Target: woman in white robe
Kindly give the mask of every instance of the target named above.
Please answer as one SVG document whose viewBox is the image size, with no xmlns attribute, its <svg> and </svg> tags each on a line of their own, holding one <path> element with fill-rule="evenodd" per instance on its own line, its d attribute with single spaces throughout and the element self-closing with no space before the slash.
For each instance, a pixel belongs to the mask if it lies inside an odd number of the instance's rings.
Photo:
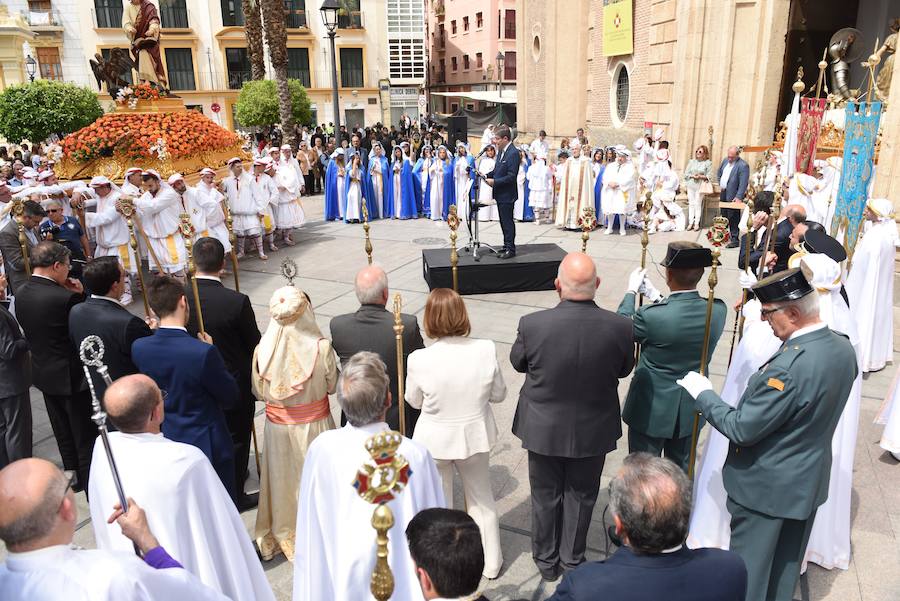
<svg viewBox="0 0 900 601">
<path fill-rule="evenodd" d="M 478 211 L 478 221 L 495 221 L 499 220 L 499 215 L 495 201 L 493 199 L 493 188 L 489 186 L 484 178 L 479 178 L 478 198 L 478 202 L 487 206 L 481 207 Z M 478 164 L 478 171 L 481 173 L 488 173 L 494 170 L 496 162 L 496 147 L 490 144 L 486 149 L 485 155 L 480 160 Z"/>
<path fill-rule="evenodd" d="M 466 153 L 460 154 L 458 153 L 454 161 L 453 177 L 454 181 L 454 189 L 458 215 L 461 223 L 465 223 L 468 218 L 470 191 L 471 191 L 472 179 L 467 170 L 471 166 L 469 162 L 469 158 Z M 458 144 L 458 148 L 463 148 L 465 147 Z"/>
<path fill-rule="evenodd" d="M 535 223 L 539 225 L 542 219 L 549 220 L 553 205 L 551 188 L 552 184 L 552 174 L 546 163 L 546 154 L 539 153 L 529 169 L 526 177 L 529 194 L 529 201 L 535 212 Z"/>
<path fill-rule="evenodd" d="M 856 245 L 846 287 L 861 342 L 862 370 L 868 372 L 882 369 L 893 358 L 893 292 L 895 249 L 898 239 L 898 232 L 894 218 L 892 201 L 885 199 L 870 199 L 867 203 L 865 213 L 867 223 L 862 238 Z"/>
<path fill-rule="evenodd" d="M 900 369 L 898 369 L 893 381 L 892 385 L 876 418 L 875 423 L 885 425 L 879 444 L 881 448 L 889 452 L 896 460 L 900 461 Z"/>
<path fill-rule="evenodd" d="M 432 221 L 441 221 L 443 218 L 443 209 L 445 202 L 445 179 L 448 175 L 448 171 L 447 167 L 451 164 L 446 146 L 441 145 L 438 149 L 436 158 L 429 167 L 430 189 L 430 213 Z"/>
<path fill-rule="evenodd" d="M 359 222 L 361 219 L 361 202 L 363 202 L 362 181 L 362 172 L 360 155 L 358 153 L 353 155 L 350 168 L 348 169 L 347 176 L 350 181 L 346 183 L 346 206 L 344 212 L 344 221 L 348 223 L 351 222 Z"/>
<path fill-rule="evenodd" d="M 301 181 L 297 178 L 297 170 L 289 163 L 282 163 L 277 166 L 274 179 L 278 190 L 274 213 L 276 232 L 281 234 L 282 239 L 286 245 L 291 246 L 295 244 L 291 236 L 292 229 L 302 226 L 304 219 L 304 213 L 300 204 Z"/>
<path fill-rule="evenodd" d="M 615 163 L 608 164 L 604 170 L 601 197 L 601 206 L 603 213 L 607 220 L 606 235 L 612 234 L 615 218 L 619 216 L 619 234 L 622 236 L 626 235 L 625 227 L 626 223 L 625 216 L 629 209 L 635 202 L 635 174 L 629 151 L 623 147 L 616 148 L 617 158 Z"/>
</svg>

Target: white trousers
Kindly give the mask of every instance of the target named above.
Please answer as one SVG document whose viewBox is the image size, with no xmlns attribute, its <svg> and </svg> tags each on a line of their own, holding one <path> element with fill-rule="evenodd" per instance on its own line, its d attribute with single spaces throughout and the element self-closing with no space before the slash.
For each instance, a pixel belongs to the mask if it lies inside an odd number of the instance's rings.
<svg viewBox="0 0 900 601">
<path fill-rule="evenodd" d="M 688 198 L 688 226 L 695 225 L 699 225 L 699 220 L 701 216 L 702 208 L 702 197 L 699 191 L 699 188 L 693 189 L 690 187 L 686 187 Z"/>
<path fill-rule="evenodd" d="M 449 508 L 453 507 L 453 476 L 454 465 L 462 480 L 468 514 L 472 517 L 480 529 L 485 561 L 483 575 L 488 578 L 494 578 L 498 575 L 503 563 L 500 541 L 499 522 L 491 486 L 489 470 L 489 453 L 476 453 L 467 459 L 457 460 L 436 460 L 436 464 L 442 479 L 445 498 Z"/>
</svg>

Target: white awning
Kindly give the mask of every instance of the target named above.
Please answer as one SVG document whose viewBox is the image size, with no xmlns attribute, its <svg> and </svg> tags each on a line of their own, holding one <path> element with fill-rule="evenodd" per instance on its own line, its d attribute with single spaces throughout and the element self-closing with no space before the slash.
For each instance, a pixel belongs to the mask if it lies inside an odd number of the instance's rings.
<svg viewBox="0 0 900 601">
<path fill-rule="evenodd" d="M 449 97 L 462 98 L 479 101 L 503 104 L 517 104 L 517 91 L 514 89 L 502 90 L 502 96 L 496 91 L 471 91 L 449 92 L 430 92 L 434 95 Z"/>
</svg>

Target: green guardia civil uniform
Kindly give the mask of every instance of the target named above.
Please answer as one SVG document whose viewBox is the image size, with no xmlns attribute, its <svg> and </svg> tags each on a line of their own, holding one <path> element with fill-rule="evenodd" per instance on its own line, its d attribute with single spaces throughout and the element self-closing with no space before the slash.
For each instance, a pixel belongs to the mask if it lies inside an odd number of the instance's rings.
<svg viewBox="0 0 900 601">
<path fill-rule="evenodd" d="M 641 352 L 627 395 L 622 416 L 629 429 L 628 436 L 629 452 L 648 452 L 657 456 L 665 456 L 687 471 L 689 461 L 691 437 L 696 406 L 693 398 L 675 382 L 691 371 L 699 370 L 706 323 L 707 301 L 695 290 L 673 293 L 662 301 L 635 309 L 635 293 L 628 292 L 616 312 L 633 319 L 635 341 L 640 344 Z M 715 299 L 712 313 L 708 357 L 712 356 L 725 325 L 727 308 L 723 301 Z"/>
<path fill-rule="evenodd" d="M 817 509 L 827 498 L 832 457 L 831 448 L 833 436 L 857 373 L 857 361 L 853 347 L 846 337 L 819 324 L 797 331 L 750 379 L 737 407 L 731 408 L 711 389 L 698 394 L 697 404 L 708 422 L 729 439 L 730 443 L 722 474 L 731 520 L 731 549 L 741 555 L 748 569 L 748 590 L 746 601 L 790 601 L 799 578 L 801 564 Z M 796 268 L 766 279 L 795 279 L 802 276 Z M 779 298 L 768 299 L 757 293 L 763 303 L 781 302 Z"/>
</svg>

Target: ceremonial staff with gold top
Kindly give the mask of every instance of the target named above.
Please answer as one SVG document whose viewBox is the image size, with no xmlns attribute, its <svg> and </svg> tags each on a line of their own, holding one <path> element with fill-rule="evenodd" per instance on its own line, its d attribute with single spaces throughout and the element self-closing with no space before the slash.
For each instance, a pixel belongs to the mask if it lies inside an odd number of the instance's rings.
<svg viewBox="0 0 900 601">
<path fill-rule="evenodd" d="M 238 271 L 239 269 L 239 264 L 236 252 L 236 236 L 233 229 L 233 218 L 226 198 L 221 201 L 221 205 L 225 219 L 226 227 L 228 231 L 229 240 L 231 247 L 231 260 L 235 287 L 235 291 L 240 292 Z"/>
<path fill-rule="evenodd" d="M 193 241 L 194 229 L 189 212 L 182 212 L 180 215 L 180 230 L 184 241 L 187 257 L 187 276 L 189 279 L 194 299 L 198 329 L 201 335 L 206 335 L 205 331 L 199 295 L 199 291 L 196 280 L 195 273 L 195 267 L 193 259 Z"/>
<path fill-rule="evenodd" d="M 743 309 L 747 301 L 747 289 L 742 289 L 742 296 L 740 304 L 735 313 L 735 321 L 729 353 L 728 365 L 730 366 L 736 340 L 741 341 L 744 322 Z M 748 208 L 747 229 L 745 236 L 744 248 L 745 256 L 743 268 L 746 271 L 750 269 L 750 256 L 752 248 L 754 204 L 753 200 L 748 199 L 746 203 Z"/>
<path fill-rule="evenodd" d="M 395 293 L 394 298 L 393 310 L 394 322 L 393 329 L 395 334 L 397 367 L 397 379 L 398 399 L 395 401 L 398 403 L 399 421 L 399 431 L 405 435 L 406 431 L 405 390 L 404 357 L 403 340 L 404 327 L 401 314 L 402 300 L 400 293 Z"/>
<path fill-rule="evenodd" d="M 645 195 L 645 199 L 641 205 L 642 220 L 643 222 L 642 227 L 641 244 L 642 248 L 640 265 L 642 270 L 646 268 L 646 263 L 647 249 L 649 242 L 649 232 L 650 214 L 653 204 L 651 197 L 651 192 L 648 190 Z M 644 293 L 640 291 L 638 301 L 638 307 L 643 306 Z"/>
<path fill-rule="evenodd" d="M 711 270 L 708 280 L 708 292 L 704 336 L 701 352 L 699 372 L 702 376 L 706 376 L 708 369 L 713 309 L 715 302 L 715 288 L 717 284 L 717 269 L 722 246 L 727 244 L 730 238 L 728 220 L 722 216 L 716 216 L 707 236 L 712 246 L 712 261 Z M 688 466 L 688 475 L 692 480 L 695 470 L 696 457 L 701 415 L 695 410 L 691 437 L 689 461 Z"/>
<path fill-rule="evenodd" d="M 590 238 L 590 232 L 597 227 L 597 221 L 594 212 L 594 208 L 588 206 L 583 208 L 583 214 L 579 220 L 579 224 L 582 230 L 582 245 L 581 252 L 586 254 L 587 244 Z"/>
<path fill-rule="evenodd" d="M 361 210 L 363 217 L 363 226 L 365 237 L 365 250 L 367 257 L 367 261 L 370 266 L 373 262 L 373 246 L 370 237 L 370 233 L 369 214 L 365 199 L 361 199 Z"/>
<path fill-rule="evenodd" d="M 140 286 L 145 311 L 145 315 L 150 316 L 151 313 L 143 274 L 143 267 L 140 260 L 140 254 L 138 248 L 138 242 L 135 233 L 135 227 L 134 218 L 135 208 L 133 202 L 133 198 L 129 196 L 121 196 L 118 201 L 121 213 L 125 219 L 129 232 L 129 242 L 137 261 L 137 273 Z"/>
<path fill-rule="evenodd" d="M 768 257 L 774 253 L 774 249 L 777 236 L 776 228 L 778 219 L 781 209 L 783 190 L 782 177 L 779 169 L 775 180 L 774 199 L 767 224 L 767 228 L 768 236 L 765 250 L 762 254 L 757 268 L 756 278 L 761 280 L 766 269 Z"/>
<path fill-rule="evenodd" d="M 17 223 L 18 233 L 18 240 L 21 250 L 23 268 L 27 278 L 31 276 L 31 270 L 25 224 L 24 201 L 20 198 L 13 200 L 12 214 Z"/>
<path fill-rule="evenodd" d="M 459 289 L 458 282 L 458 261 L 459 259 L 457 247 L 457 232 L 460 222 L 457 212 L 457 208 L 455 204 L 451 204 L 449 208 L 447 222 L 450 229 L 451 252 L 450 256 L 452 279 L 452 287 L 454 291 L 458 293 Z"/>
</svg>

